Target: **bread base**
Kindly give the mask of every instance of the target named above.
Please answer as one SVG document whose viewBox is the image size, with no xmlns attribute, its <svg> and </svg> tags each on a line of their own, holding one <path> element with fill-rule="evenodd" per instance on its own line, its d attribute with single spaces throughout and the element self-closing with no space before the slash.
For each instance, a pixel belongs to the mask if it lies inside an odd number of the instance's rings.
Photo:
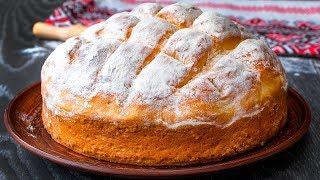
<svg viewBox="0 0 320 180">
<path fill-rule="evenodd" d="M 258 146 L 262 145 L 276 134 L 285 123 L 286 119 L 286 101 L 277 99 L 280 103 L 270 103 L 260 112 L 253 116 L 240 119 L 228 126 L 222 128 L 211 125 L 182 126 L 175 129 L 171 129 L 162 124 L 154 124 L 148 125 L 139 123 L 127 122 L 122 122 L 116 123 L 103 119 L 93 119 L 82 117 L 75 117 L 69 118 L 55 115 L 43 105 L 42 118 L 44 126 L 54 140 L 76 152 L 90 157 L 113 162 L 140 165 L 156 166 L 167 165 L 187 165 L 212 161 L 217 161 L 246 151 Z"/>
</svg>

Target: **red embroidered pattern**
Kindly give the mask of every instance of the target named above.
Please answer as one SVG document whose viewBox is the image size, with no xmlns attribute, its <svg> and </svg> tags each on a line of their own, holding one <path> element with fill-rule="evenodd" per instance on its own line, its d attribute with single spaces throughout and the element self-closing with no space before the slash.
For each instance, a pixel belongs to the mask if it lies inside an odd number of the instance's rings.
<svg viewBox="0 0 320 180">
<path fill-rule="evenodd" d="M 247 27 L 250 31 L 263 37 L 266 39 L 273 51 L 280 55 L 293 55 L 311 57 L 315 57 L 320 58 L 320 25 L 311 23 L 312 22 L 296 21 L 292 26 L 286 21 L 282 21 L 276 20 L 266 21 L 262 19 L 258 18 L 250 19 L 246 19 L 239 17 L 230 17 L 235 21 Z"/>
<path fill-rule="evenodd" d="M 292 56 L 300 56 L 320 58 L 320 24 L 316 24 L 311 22 L 297 21 L 293 24 L 286 21 L 272 20 L 267 21 L 260 18 L 246 19 L 243 17 L 236 17 L 234 16 L 230 18 L 248 28 L 252 32 L 266 39 L 272 49 L 279 55 Z M 45 20 L 45 22 L 55 26 L 68 26 L 74 24 L 80 23 L 88 26 L 106 19 L 115 13 L 117 13 L 117 9 L 102 8 L 97 6 L 94 0 L 74 0 L 63 3 L 61 6 L 54 10 L 53 14 Z M 203 3 L 198 6 L 207 7 L 211 7 L 213 3 Z M 271 6 L 268 10 L 279 10 L 279 8 Z M 258 11 L 257 9 L 250 7 L 245 7 L 251 10 Z M 132 0 L 126 0 L 134 4 L 138 2 Z M 214 4 L 214 8 L 219 8 L 217 4 Z M 290 11 L 297 10 L 297 8 L 293 9 L 291 7 Z M 227 4 L 223 4 L 223 6 L 230 6 Z M 233 5 L 232 8 L 238 8 L 235 6 Z M 298 8 L 299 11 L 302 8 Z"/>
</svg>

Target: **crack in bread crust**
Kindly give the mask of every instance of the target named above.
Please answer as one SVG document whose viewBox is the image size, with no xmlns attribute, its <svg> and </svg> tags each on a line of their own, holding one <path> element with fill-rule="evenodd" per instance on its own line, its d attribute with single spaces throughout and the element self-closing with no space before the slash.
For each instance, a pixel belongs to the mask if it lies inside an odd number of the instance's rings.
<svg viewBox="0 0 320 180">
<path fill-rule="evenodd" d="M 146 165 L 182 165 L 219 159 L 248 150 L 268 140 L 282 127 L 286 119 L 286 99 L 287 83 L 283 69 L 277 57 L 263 40 L 256 38 L 241 26 L 221 15 L 211 12 L 203 12 L 199 9 L 184 3 L 177 3 L 163 8 L 156 3 L 147 3 L 139 6 L 131 12 L 118 13 L 105 21 L 90 27 L 78 37 L 71 38 L 59 46 L 46 60 L 41 71 L 41 89 L 43 100 L 43 119 L 46 128 L 55 140 L 76 151 L 94 157 L 112 161 Z M 141 147 L 127 140 L 136 141 L 138 137 L 145 137 Z M 91 141 L 90 146 L 83 146 L 87 141 Z M 155 137 L 154 130 L 161 138 Z M 86 132 L 86 123 L 90 132 Z M 177 152 L 175 148 L 182 148 Z M 121 135 L 116 137 L 113 133 Z M 121 129 L 121 133 L 115 131 Z M 189 148 L 185 153 L 181 152 Z M 108 144 L 108 149 L 104 144 Z"/>
</svg>

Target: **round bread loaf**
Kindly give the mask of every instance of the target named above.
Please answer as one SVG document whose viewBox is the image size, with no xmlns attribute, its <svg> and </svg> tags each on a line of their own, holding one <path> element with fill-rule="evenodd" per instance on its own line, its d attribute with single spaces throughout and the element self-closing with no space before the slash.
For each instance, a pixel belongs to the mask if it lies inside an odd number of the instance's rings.
<svg viewBox="0 0 320 180">
<path fill-rule="evenodd" d="M 214 161 L 238 154 L 262 145 L 276 134 L 286 121 L 287 106 L 286 101 L 287 84 L 283 68 L 275 55 L 264 41 L 255 37 L 241 26 L 221 15 L 211 12 L 204 12 L 193 6 L 182 3 L 173 4 L 165 7 L 152 3 L 140 4 L 134 11 L 115 14 L 107 20 L 89 28 L 79 36 L 70 39 L 56 48 L 43 65 L 41 76 L 42 95 L 43 101 L 42 118 L 44 126 L 55 141 L 83 155 L 114 162 L 142 165 L 184 165 Z"/>
</svg>

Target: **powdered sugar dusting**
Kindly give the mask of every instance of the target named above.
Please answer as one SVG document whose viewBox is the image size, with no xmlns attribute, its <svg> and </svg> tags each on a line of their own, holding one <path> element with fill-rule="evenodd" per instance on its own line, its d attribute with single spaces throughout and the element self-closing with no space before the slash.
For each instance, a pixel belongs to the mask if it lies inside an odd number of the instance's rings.
<svg viewBox="0 0 320 180">
<path fill-rule="evenodd" d="M 140 97 L 139 101 L 140 100 L 145 103 L 150 103 L 156 99 L 161 99 L 166 97 L 170 95 L 174 91 L 174 87 L 180 82 L 183 77 L 187 75 L 197 63 L 202 54 L 206 52 L 210 48 L 212 44 L 212 40 L 209 36 L 204 33 L 198 32 L 191 29 L 181 29 L 172 35 L 166 44 L 163 49 L 163 53 L 159 54 L 141 73 L 134 82 L 133 86 L 132 91 L 129 96 L 129 102 L 136 97 Z"/>
<path fill-rule="evenodd" d="M 172 124 L 165 121 L 159 120 L 157 120 L 158 123 L 163 124 L 170 129 L 176 129 L 182 126 L 190 126 L 207 125 L 212 125 L 215 123 L 213 122 L 203 122 L 196 120 L 190 119 L 192 120 L 186 120 L 175 123 Z"/>
<path fill-rule="evenodd" d="M 136 17 L 129 14 L 131 13 L 125 12 L 121 12 L 123 13 L 119 13 L 112 16 L 107 20 L 103 22 L 101 22 L 89 28 L 82 33 L 82 36 L 87 39 L 92 41 L 93 40 L 100 37 L 103 38 L 114 38 L 120 40 L 125 40 L 127 37 L 128 33 L 130 30 L 130 28 L 134 27 L 139 21 L 140 20 Z"/>
<path fill-rule="evenodd" d="M 162 6 L 156 3 L 143 3 L 134 8 L 131 12 L 131 14 L 141 19 L 154 16 L 161 10 Z"/>
<path fill-rule="evenodd" d="M 120 42 L 116 40 L 112 39 L 101 39 L 91 43 L 83 44 L 79 49 L 79 54 L 77 59 L 71 65 L 68 70 L 71 73 L 68 73 L 68 85 L 69 89 L 73 94 L 78 95 L 82 97 L 89 97 L 93 94 L 91 93 L 93 90 L 96 76 L 103 64 L 108 61 L 109 56 L 117 49 L 120 44 Z M 81 79 L 78 78 L 81 74 Z"/>
<path fill-rule="evenodd" d="M 219 40 L 222 41 L 226 38 L 239 37 L 241 36 L 241 33 L 236 24 L 235 24 L 229 19 L 228 18 L 216 13 L 212 11 L 208 11 L 203 13 L 194 21 L 193 26 L 194 29 L 204 32 L 211 36 L 215 37 Z"/>
<path fill-rule="evenodd" d="M 212 40 L 209 36 L 204 33 L 199 32 L 192 29 L 185 28 L 185 29 L 178 30 L 178 31 L 171 36 L 166 44 L 163 49 L 163 52 L 172 56 L 183 62 L 188 65 L 189 63 L 191 66 L 197 61 L 198 61 L 202 54 L 209 50 L 212 45 Z"/>
<path fill-rule="evenodd" d="M 82 32 L 80 36 L 85 39 L 89 41 L 93 41 L 98 38 L 98 36 L 97 32 L 98 32 L 104 29 L 106 25 L 106 21 L 102 21 L 102 22 L 96 24 L 89 27 L 84 31 Z"/>
<path fill-rule="evenodd" d="M 118 100 L 122 100 L 126 97 L 128 89 L 131 85 L 132 80 L 136 78 L 136 74 L 138 70 L 146 59 L 148 55 L 152 52 L 152 49 L 137 43 L 128 42 L 122 44 L 114 53 L 104 65 L 99 75 L 99 81 L 100 91 L 107 93 L 114 93 L 118 95 Z"/>
<path fill-rule="evenodd" d="M 249 92 L 258 91 L 262 81 L 261 75 L 263 70 L 267 69 L 285 79 L 280 63 L 274 54 L 263 40 L 249 39 L 243 41 L 234 49 L 222 51 L 216 50 L 218 45 L 214 43 L 216 39 L 222 40 L 228 37 L 241 37 L 242 41 L 245 36 L 236 24 L 220 15 L 209 13 L 203 13 L 195 7 L 181 3 L 168 6 L 160 10 L 160 5 L 150 3 L 139 7 L 131 13 L 126 12 L 117 14 L 107 20 L 89 28 L 78 37 L 72 38 L 60 45 L 56 49 L 47 59 L 42 69 L 42 94 L 45 105 L 55 114 L 65 116 L 82 115 L 86 109 L 91 109 L 96 105 L 91 102 L 93 97 L 97 96 L 105 98 L 115 97 L 120 112 L 128 106 L 143 105 L 149 107 L 164 108 L 172 113 L 173 119 L 164 119 L 161 114 L 156 114 L 156 118 L 147 122 L 161 123 L 168 127 L 173 129 L 183 126 L 211 125 L 222 127 L 226 127 L 241 118 L 257 114 L 264 109 L 258 107 L 249 112 L 241 103 Z M 215 111 L 201 112 L 194 116 L 195 110 L 201 109 L 189 101 L 199 103 L 208 109 L 215 105 L 220 105 L 219 112 Z M 233 113 L 225 124 L 218 124 L 219 114 L 224 113 L 223 108 Z M 126 113 L 119 114 L 116 110 L 113 115 L 117 116 L 117 120 L 126 119 Z M 177 30 L 176 24 L 181 29 Z"/>
<path fill-rule="evenodd" d="M 135 80 L 134 80 L 132 88 L 128 98 L 128 103 L 135 99 L 139 97 L 140 102 L 148 103 L 152 103 L 156 99 L 160 99 L 166 97 L 172 93 L 174 89 L 174 85 L 176 85 L 179 81 L 187 72 L 188 68 L 182 63 L 164 54 L 159 54 L 150 64 L 146 66 Z"/>
<path fill-rule="evenodd" d="M 243 41 L 238 45 L 238 46 L 232 53 L 235 58 L 242 61 L 243 63 L 247 63 L 249 65 L 254 69 L 258 67 L 263 68 L 271 68 L 275 70 L 277 72 L 281 72 L 282 70 L 281 64 L 280 62 L 274 53 L 262 39 L 258 40 L 254 39 L 247 39 Z"/>
<path fill-rule="evenodd" d="M 213 102 L 218 101 L 226 97 L 232 98 L 230 99 L 235 101 L 235 95 L 239 96 L 244 94 L 252 88 L 252 84 L 256 81 L 258 81 L 259 75 L 257 71 L 253 71 L 240 61 L 235 61 L 232 54 L 228 54 L 217 61 L 213 67 L 209 71 L 201 73 L 198 77 L 193 80 L 187 85 L 182 88 L 178 94 L 182 99 L 194 98 L 209 102 Z"/>
<path fill-rule="evenodd" d="M 90 98 L 95 90 L 95 85 L 96 75 L 107 59 L 116 49 L 120 44 L 119 40 L 107 39 L 101 39 L 97 40 L 93 43 L 84 43 L 82 38 L 73 38 L 58 47 L 48 58 L 44 65 L 45 68 L 42 69 L 42 81 L 47 82 L 47 96 L 46 94 L 48 108 L 53 109 L 58 105 L 64 103 L 60 93 L 67 89 L 71 94 L 86 98 Z M 75 51 L 75 59 L 71 61 L 69 52 Z M 73 97 L 68 97 L 70 101 Z"/>
<path fill-rule="evenodd" d="M 241 99 L 246 98 L 249 92 L 257 90 L 256 87 L 261 82 L 260 75 L 260 71 L 249 64 L 245 63 L 241 60 L 237 60 L 237 57 L 241 57 L 255 51 L 255 47 L 250 49 L 246 43 L 250 42 L 250 46 L 257 47 L 254 45 L 261 45 L 260 49 L 261 53 L 260 55 L 250 57 L 252 61 L 258 61 L 262 59 L 268 60 L 268 55 L 263 48 L 267 45 L 261 44 L 260 40 L 251 40 L 239 45 L 235 50 L 219 59 L 210 69 L 201 73 L 187 85 L 183 87 L 174 95 L 174 99 L 176 99 L 175 104 L 173 108 L 178 116 L 184 117 L 190 113 L 188 108 L 181 106 L 185 101 L 189 101 L 193 99 L 196 101 L 200 101 L 209 107 L 213 104 L 222 104 L 227 101 L 228 102 L 227 106 L 232 109 L 234 109 L 234 113 L 231 119 L 224 124 L 219 125 L 222 127 L 226 127 L 233 123 L 239 119 L 252 116 L 262 111 L 264 106 L 259 106 L 254 109 L 247 110 L 241 105 Z M 211 115 L 205 114 L 206 117 L 199 117 L 198 120 L 204 119 L 201 121 L 207 122 L 208 120 L 217 118 L 220 115 L 213 111 Z M 249 49 L 243 49 L 243 46 L 247 46 Z"/>
<path fill-rule="evenodd" d="M 142 20 L 133 28 L 129 41 L 133 41 L 141 43 L 152 48 L 155 48 L 158 44 L 161 39 L 169 32 L 173 32 L 177 29 L 174 26 L 167 22 L 161 19 L 155 18 L 146 18 Z"/>
<path fill-rule="evenodd" d="M 156 15 L 158 16 L 165 19 L 171 23 L 172 23 L 178 26 L 183 26 L 188 27 L 192 25 L 192 23 L 202 12 L 201 10 L 189 4 L 180 2 L 165 7 L 159 11 L 160 12 Z"/>
</svg>

